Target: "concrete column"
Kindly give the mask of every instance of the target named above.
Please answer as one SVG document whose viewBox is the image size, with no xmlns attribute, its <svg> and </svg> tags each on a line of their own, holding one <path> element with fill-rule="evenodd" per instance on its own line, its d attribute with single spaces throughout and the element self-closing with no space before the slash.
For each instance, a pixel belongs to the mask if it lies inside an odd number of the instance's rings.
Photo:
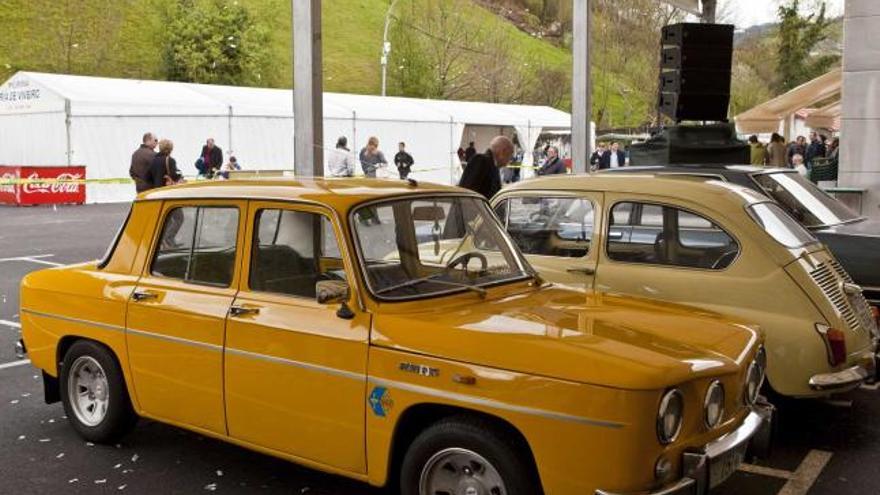
<svg viewBox="0 0 880 495">
<path fill-rule="evenodd" d="M 589 157 L 592 152 L 590 140 L 591 106 L 590 53 L 590 35 L 591 31 L 590 12 L 590 0 L 573 0 L 573 70 L 572 93 L 572 123 L 571 130 L 572 172 L 577 173 L 587 173 Z"/>
<path fill-rule="evenodd" d="M 863 188 L 867 190 L 863 198 L 862 213 L 876 219 L 880 219 L 880 164 L 877 160 L 877 144 L 880 140 L 880 38 L 876 35 L 880 30 L 880 0 L 847 0 L 845 5 L 843 79 L 843 102 L 839 182 L 839 186 Z"/>
<path fill-rule="evenodd" d="M 293 96 L 294 102 L 294 172 L 297 177 L 323 176 L 323 109 L 322 68 L 321 0 L 292 0 L 292 7 L 294 86 Z"/>
</svg>

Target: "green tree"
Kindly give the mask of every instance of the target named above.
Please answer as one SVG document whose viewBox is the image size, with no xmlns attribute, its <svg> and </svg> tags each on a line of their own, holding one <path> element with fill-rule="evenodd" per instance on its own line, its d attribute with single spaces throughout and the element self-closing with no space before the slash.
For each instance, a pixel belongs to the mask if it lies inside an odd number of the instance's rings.
<svg viewBox="0 0 880 495">
<path fill-rule="evenodd" d="M 777 89 L 781 92 L 785 92 L 827 72 L 840 59 L 838 54 L 815 54 L 817 47 L 830 37 L 830 27 L 833 22 L 825 17 L 826 5 L 824 1 L 820 4 L 818 12 L 803 17 L 800 13 L 800 0 L 791 0 L 792 3 L 780 5 L 778 12 L 779 17 L 778 74 Z"/>
<path fill-rule="evenodd" d="M 236 1 L 222 0 L 180 0 L 167 10 L 163 43 L 163 61 L 167 79 L 175 81 L 236 85 L 259 85 L 265 68 L 270 65 L 269 32 L 264 25 L 252 17 L 248 10 Z"/>
</svg>

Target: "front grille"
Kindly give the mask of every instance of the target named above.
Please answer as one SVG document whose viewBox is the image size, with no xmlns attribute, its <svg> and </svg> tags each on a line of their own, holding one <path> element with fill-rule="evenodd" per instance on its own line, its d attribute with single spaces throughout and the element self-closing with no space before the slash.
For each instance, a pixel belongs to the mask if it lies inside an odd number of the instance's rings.
<svg viewBox="0 0 880 495">
<path fill-rule="evenodd" d="M 867 302 L 861 293 L 850 295 L 846 295 L 840 282 L 853 283 L 852 279 L 837 260 L 832 259 L 828 262 L 822 262 L 810 273 L 813 279 L 832 303 L 849 327 L 855 330 L 861 328 L 874 335 L 876 331 L 872 314 Z"/>
</svg>

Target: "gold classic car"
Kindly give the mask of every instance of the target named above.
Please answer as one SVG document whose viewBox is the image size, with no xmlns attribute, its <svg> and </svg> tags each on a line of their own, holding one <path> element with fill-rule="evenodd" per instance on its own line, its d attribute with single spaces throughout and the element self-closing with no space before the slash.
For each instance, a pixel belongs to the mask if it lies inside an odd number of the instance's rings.
<svg viewBox="0 0 880 495">
<path fill-rule="evenodd" d="M 47 402 L 61 400 L 74 430 L 90 441 L 110 443 L 128 431 L 140 415 L 319 469 L 398 490 L 405 495 L 466 494 L 705 493 L 736 470 L 750 445 L 760 451 L 766 444 L 772 410 L 758 403 L 764 372 L 763 336 L 753 328 L 685 307 L 640 298 L 584 293 L 544 283 L 523 258 L 481 197 L 460 189 L 398 180 L 237 180 L 162 188 L 140 195 L 104 260 L 30 273 L 22 282 L 22 346 L 43 374 Z"/>
<path fill-rule="evenodd" d="M 877 328 L 874 316 L 859 289 L 828 250 L 767 197 L 747 188 L 708 178 L 645 174 L 598 175 L 543 178 L 514 185 L 493 199 L 494 208 L 517 245 L 545 279 L 573 287 L 626 295 L 645 296 L 699 307 L 757 324 L 766 334 L 768 384 L 780 395 L 799 397 L 819 396 L 854 388 L 874 375 Z"/>
</svg>

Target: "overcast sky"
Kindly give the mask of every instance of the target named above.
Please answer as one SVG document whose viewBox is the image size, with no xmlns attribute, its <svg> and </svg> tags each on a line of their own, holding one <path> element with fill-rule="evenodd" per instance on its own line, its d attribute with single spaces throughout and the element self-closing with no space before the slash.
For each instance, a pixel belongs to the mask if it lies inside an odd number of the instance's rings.
<svg viewBox="0 0 880 495">
<path fill-rule="evenodd" d="M 758 24 L 775 21 L 780 0 L 719 0 L 719 11 L 730 13 L 734 19 L 719 19 L 725 22 L 732 22 L 739 28 L 744 28 Z M 835 16 L 843 14 L 844 0 L 826 0 L 829 16 Z M 807 11 L 814 9 L 818 0 L 801 0 L 802 10 Z"/>
</svg>

